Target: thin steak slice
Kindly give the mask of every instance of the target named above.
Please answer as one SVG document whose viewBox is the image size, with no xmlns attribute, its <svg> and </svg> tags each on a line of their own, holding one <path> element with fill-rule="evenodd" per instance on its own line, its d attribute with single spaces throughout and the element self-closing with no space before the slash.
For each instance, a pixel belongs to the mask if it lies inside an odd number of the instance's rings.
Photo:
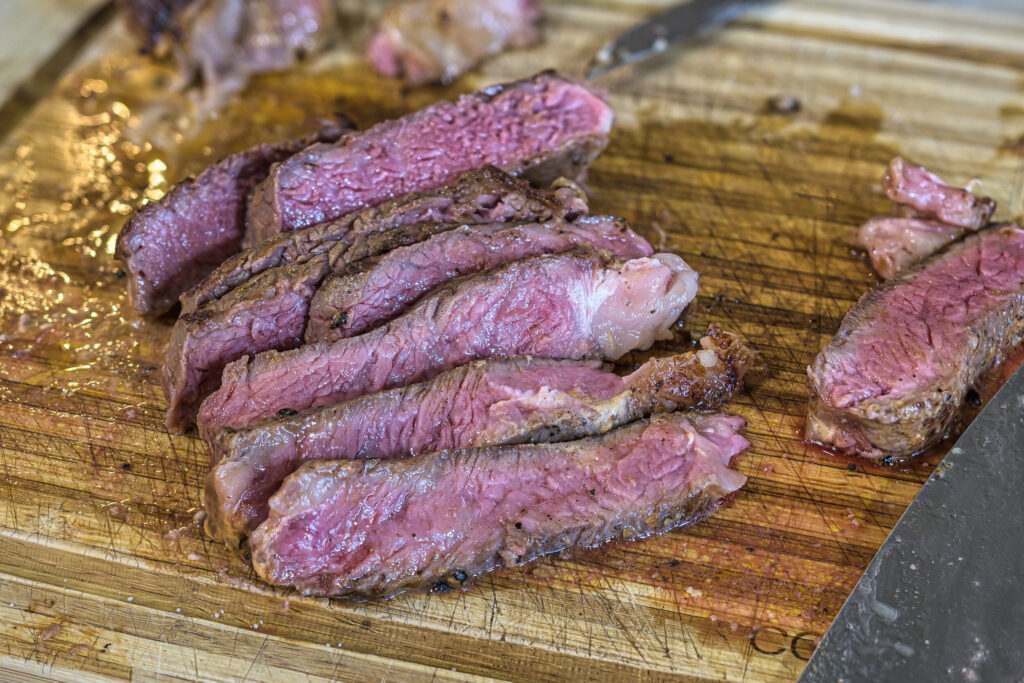
<svg viewBox="0 0 1024 683">
<path fill-rule="evenodd" d="M 336 140 L 351 124 L 339 119 L 302 138 L 274 144 L 262 144 L 227 157 L 208 168 L 196 177 L 177 184 L 160 200 L 141 207 L 128 221 L 117 239 L 117 255 L 129 273 L 129 296 L 136 313 L 149 315 L 161 314 L 171 308 L 183 292 L 197 283 L 225 259 L 239 250 L 243 233 L 247 193 L 266 177 L 271 166 L 313 143 Z"/>
<path fill-rule="evenodd" d="M 485 223 L 534 218 L 538 220 L 561 218 L 568 220 L 587 214 L 588 209 L 585 194 L 577 185 L 563 179 L 554 183 L 550 191 L 536 189 L 524 180 L 515 178 L 492 166 L 464 174 L 451 184 L 426 192 L 408 194 L 374 207 L 367 208 L 305 230 L 283 233 L 229 258 L 199 284 L 181 297 L 183 313 L 193 311 L 205 302 L 223 295 L 264 270 L 302 260 L 331 249 L 339 241 L 417 223 Z"/>
<path fill-rule="evenodd" d="M 868 221 L 859 228 L 857 233 L 851 241 L 851 245 L 866 252 L 874 269 L 882 279 L 890 279 L 900 272 L 927 257 L 960 238 L 965 232 L 964 228 L 926 219 L 897 217 L 877 217 Z"/>
<path fill-rule="evenodd" d="M 364 335 L 331 342 L 321 342 L 284 352 L 269 351 L 230 363 L 224 370 L 221 387 L 202 404 L 198 421 L 204 437 L 215 434 L 225 427 L 241 428 L 284 410 L 300 411 L 431 378 L 442 372 L 481 358 L 528 355 L 550 358 L 616 358 L 633 349 L 646 349 L 657 339 L 672 337 L 670 328 L 696 293 L 698 275 L 676 255 L 664 254 L 622 261 L 588 247 L 567 252 L 524 259 L 441 286 L 402 316 Z"/>
<path fill-rule="evenodd" d="M 423 242 L 392 250 L 376 258 L 366 259 L 326 278 L 311 301 L 305 338 L 307 342 L 343 338 L 361 334 L 397 316 L 433 288 L 458 276 L 482 271 L 518 259 L 545 253 L 553 253 L 588 244 L 624 257 L 648 256 L 654 252 L 647 241 L 632 231 L 624 220 L 611 217 L 588 217 L 575 223 L 555 222 L 527 224 L 491 224 L 462 226 L 433 236 Z"/>
<path fill-rule="evenodd" d="M 439 223 L 418 223 L 380 232 L 370 231 L 378 224 L 362 224 L 365 232 L 332 242 L 331 248 L 281 266 L 265 270 L 219 298 L 207 302 L 191 313 L 184 313 L 175 324 L 166 352 L 164 367 L 164 386 L 168 404 L 165 420 L 168 428 L 183 429 L 194 421 L 200 402 L 219 385 L 221 374 L 226 364 L 243 356 L 270 350 L 284 350 L 300 347 L 307 324 L 310 301 L 321 282 L 329 273 L 342 270 L 355 262 L 371 262 L 378 254 L 416 243 L 456 226 Z M 574 210 L 559 203 L 563 197 L 550 193 L 545 201 L 504 203 L 473 213 L 460 211 L 462 219 L 491 217 L 534 220 Z M 626 256 L 639 255 L 640 248 L 624 238 L 604 245 Z M 567 199 L 571 207 L 578 204 L 574 194 Z"/>
<path fill-rule="evenodd" d="M 616 538 L 640 539 L 697 521 L 714 510 L 722 499 L 741 488 L 747 478 L 728 467 L 731 460 L 750 445 L 738 432 L 745 422 L 734 416 L 671 413 L 644 420 L 603 435 L 571 442 L 443 451 L 402 460 L 342 460 L 309 462 L 290 475 L 270 501 L 270 515 L 250 537 L 254 569 L 270 584 L 294 586 L 305 595 L 385 597 L 426 585 L 440 591 L 459 586 L 497 567 L 519 565 L 551 552 L 596 546 Z"/>
<path fill-rule="evenodd" d="M 364 132 L 347 135 L 336 144 L 317 144 L 275 167 L 267 179 L 255 190 L 247 217 L 249 245 L 281 233 L 337 218 L 364 207 L 376 205 L 396 196 L 443 186 L 465 172 L 492 164 L 512 174 L 523 174 L 538 185 L 547 186 L 561 176 L 576 181 L 605 145 L 614 118 L 608 106 L 588 88 L 550 72 L 508 85 L 494 86 L 454 101 L 440 102 L 402 118 L 378 124 Z"/>
<path fill-rule="evenodd" d="M 907 456 L 917 453 L 944 434 L 957 413 L 965 394 L 985 370 L 1002 361 L 1020 340 L 1024 327 L 1024 230 L 1015 225 L 1001 225 L 980 231 L 869 292 L 848 312 L 836 336 L 808 369 L 811 392 L 806 438 L 836 451 L 874 458 Z"/>
<path fill-rule="evenodd" d="M 930 219 L 971 230 L 977 230 L 988 224 L 997 202 L 987 197 L 977 197 L 968 189 L 953 188 L 925 168 L 907 162 L 901 157 L 896 157 L 890 163 L 883 177 L 882 186 L 887 196 L 895 202 L 908 206 L 917 217 Z"/>
<path fill-rule="evenodd" d="M 536 0 L 406 0 L 391 3 L 385 10 L 367 47 L 367 60 L 377 73 L 392 78 L 401 78 L 413 85 L 433 81 L 448 83 L 486 58 L 509 48 L 523 47 L 535 42 L 539 36 L 535 25 L 541 14 Z"/>
<path fill-rule="evenodd" d="M 284 478 L 305 461 L 328 459 L 395 459 L 439 450 L 512 444 L 570 440 L 601 433 L 650 414 L 683 408 L 714 410 L 737 393 L 754 354 L 734 337 L 713 326 L 701 341 L 702 350 L 649 361 L 625 378 L 603 369 L 599 361 L 520 359 L 479 361 L 454 369 L 426 382 L 366 396 L 238 431 L 224 430 L 210 443 L 213 466 L 207 476 L 204 498 L 207 533 L 234 547 L 267 516 L 269 499 Z"/>
</svg>

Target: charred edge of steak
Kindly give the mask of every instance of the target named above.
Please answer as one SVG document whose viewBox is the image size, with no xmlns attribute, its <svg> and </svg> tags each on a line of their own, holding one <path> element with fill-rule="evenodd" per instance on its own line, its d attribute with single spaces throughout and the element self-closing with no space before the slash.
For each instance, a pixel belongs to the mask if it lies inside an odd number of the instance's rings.
<svg viewBox="0 0 1024 683">
<path fill-rule="evenodd" d="M 376 212 L 368 212 L 351 224 L 354 229 L 343 238 L 323 243 L 331 247 L 326 253 L 318 248 L 304 257 L 255 273 L 219 298 L 208 300 L 195 310 L 183 313 L 176 324 L 165 356 L 165 393 L 168 399 L 166 423 L 171 429 L 182 429 L 194 420 L 200 401 L 217 388 L 224 365 L 245 354 L 252 355 L 271 349 L 281 351 L 298 347 L 309 324 L 309 306 L 317 289 L 328 273 L 356 273 L 371 267 L 377 255 L 401 246 L 417 243 L 436 233 L 447 231 L 468 221 L 487 219 L 536 220 L 555 214 L 575 214 L 585 209 L 574 188 L 560 187 L 551 193 L 535 190 L 497 170 L 489 169 L 466 177 L 467 182 L 440 192 L 407 199 L 407 205 L 432 204 L 440 196 L 454 200 L 438 219 L 463 218 L 463 223 L 418 223 L 379 231 L 380 224 L 368 220 Z"/>
<path fill-rule="evenodd" d="M 755 355 L 733 335 L 711 326 L 700 350 L 649 361 L 630 376 L 620 378 L 592 361 L 521 359 L 476 361 L 423 382 L 296 414 L 291 408 L 278 411 L 278 417 L 242 430 L 224 430 L 209 442 L 212 466 L 206 481 L 207 533 L 234 547 L 267 516 L 267 501 L 282 479 L 302 463 L 320 459 L 392 459 L 440 449 L 565 441 L 599 434 L 654 413 L 682 409 L 714 410 L 741 389 L 742 378 Z"/>
<path fill-rule="evenodd" d="M 448 183 L 468 170 L 491 163 L 545 186 L 560 176 L 581 179 L 580 170 L 604 148 L 613 115 L 600 96 L 585 86 L 555 74 L 544 73 L 498 89 L 464 95 L 456 101 L 441 102 L 397 120 L 386 121 L 356 135 L 349 136 L 336 145 L 319 145 L 277 167 L 253 194 L 248 213 L 249 229 L 257 239 L 342 216 L 362 206 L 378 204 L 395 195 Z M 383 146 L 394 162 L 370 179 L 361 179 L 367 154 Z"/>
<path fill-rule="evenodd" d="M 305 594 L 380 597 L 419 587 L 435 586 L 457 575 L 468 580 L 500 566 L 515 566 L 552 552 L 600 545 L 616 538 L 639 539 L 699 520 L 718 502 L 741 487 L 746 478 L 728 467 L 731 460 L 750 445 L 738 432 L 744 421 L 731 416 L 672 413 L 644 420 L 605 435 L 567 443 L 512 446 L 433 453 L 399 461 L 331 461 L 308 463 L 287 478 L 271 503 L 271 516 L 252 534 L 253 565 L 262 579 L 276 585 L 294 585 Z M 352 534 L 353 517 L 346 512 L 358 504 L 360 519 L 372 520 L 364 534 Z M 404 501 L 399 514 L 390 502 L 397 495 Z M 298 535 L 308 540 L 301 544 L 293 543 Z"/>
<path fill-rule="evenodd" d="M 336 120 L 321 122 L 320 128 L 299 138 L 270 144 L 264 143 L 225 157 L 209 167 L 196 177 L 179 182 L 159 201 L 146 203 L 131 216 L 119 234 L 116 245 L 116 255 L 130 275 L 128 286 L 133 308 L 141 314 L 156 315 L 168 311 L 183 293 L 202 279 L 226 256 L 238 251 L 244 223 L 245 193 L 266 177 L 271 165 L 316 142 L 335 140 L 351 127 L 351 122 L 340 114 Z"/>
<path fill-rule="evenodd" d="M 206 301 L 223 295 L 264 270 L 301 260 L 330 249 L 339 241 L 350 241 L 361 235 L 386 231 L 406 225 L 430 220 L 453 223 L 497 220 L 507 214 L 519 212 L 526 216 L 573 219 L 587 213 L 585 193 L 572 182 L 561 179 L 552 184 L 551 190 L 541 190 L 492 166 L 481 169 L 464 174 L 451 184 L 429 192 L 414 193 L 306 229 L 281 233 L 256 244 L 259 237 L 254 231 L 245 238 L 249 248 L 227 260 L 194 289 L 182 297 L 183 311 L 193 310 Z"/>
<path fill-rule="evenodd" d="M 1024 230 L 1014 225 L 994 225 L 970 236 L 866 293 L 847 314 L 837 334 L 808 369 L 810 396 L 805 439 L 830 451 L 892 462 L 914 456 L 944 436 L 957 416 L 965 396 L 981 375 L 1003 361 L 1024 336 Z M 935 381 L 902 394 L 885 391 L 871 397 L 854 399 L 849 405 L 834 405 L 827 395 L 839 387 L 856 396 L 859 392 L 849 387 L 865 373 L 841 375 L 850 367 L 860 367 L 874 357 L 860 357 L 878 338 L 870 331 L 887 312 L 892 291 L 904 291 L 898 299 L 936 306 L 933 319 L 918 319 L 908 315 L 890 335 L 902 346 L 898 350 L 884 349 L 885 353 L 912 358 L 888 370 L 891 377 L 871 375 L 873 383 L 918 376 L 921 372 L 936 373 Z M 968 292 L 972 301 L 995 304 L 996 308 L 975 312 L 962 330 L 947 312 L 940 312 L 945 297 L 952 301 Z M 916 325 L 928 330 L 928 342 L 899 339 L 905 325 L 908 332 Z M 991 263 L 973 261 L 989 256 Z M 941 284 L 948 287 L 945 291 L 933 289 Z"/>
<path fill-rule="evenodd" d="M 742 387 L 744 376 L 753 365 L 757 356 L 756 352 L 744 344 L 738 336 L 711 325 L 700 341 L 701 350 L 690 354 L 680 354 L 660 359 L 652 359 L 646 363 L 631 376 L 633 386 L 664 401 L 668 401 L 678 407 L 693 410 L 715 410 L 734 396 Z"/>
</svg>

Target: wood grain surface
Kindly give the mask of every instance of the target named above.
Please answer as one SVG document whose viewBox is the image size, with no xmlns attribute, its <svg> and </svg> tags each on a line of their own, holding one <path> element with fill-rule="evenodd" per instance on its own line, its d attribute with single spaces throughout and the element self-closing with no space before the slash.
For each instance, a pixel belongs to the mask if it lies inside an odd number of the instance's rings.
<svg viewBox="0 0 1024 683">
<path fill-rule="evenodd" d="M 744 335 L 762 354 L 767 369 L 730 409 L 748 419 L 751 449 L 737 467 L 751 479 L 736 499 L 702 524 L 640 543 L 620 543 L 493 574 L 465 593 L 414 594 L 362 604 L 310 599 L 260 584 L 244 558 L 206 540 L 196 519 L 207 456 L 200 440 L 166 433 L 158 375 L 171 320 L 137 321 L 128 310 L 122 273 L 112 258 L 115 235 L 132 208 L 223 153 L 298 130 L 310 117 L 340 109 L 365 125 L 477 87 L 554 66 L 576 75 L 599 44 L 664 4 L 624 0 L 549 3 L 543 44 L 502 56 L 450 87 L 409 91 L 368 74 L 358 54 L 368 26 L 360 3 L 344 1 L 340 44 L 304 71 L 260 79 L 217 119 L 197 126 L 186 115 L 188 99 L 165 91 L 171 75 L 133 55 L 117 19 L 91 40 L 79 66 L 12 127 L 0 152 L 0 679 L 276 680 L 304 675 L 309 680 L 585 679 L 794 680 L 857 578 L 948 444 L 905 467 L 887 469 L 829 457 L 802 444 L 806 366 L 874 278 L 845 242 L 858 222 L 889 209 L 877 185 L 886 160 L 900 152 L 960 184 L 979 176 L 1005 219 L 1024 212 L 1024 10 L 1016 3 L 919 3 L 902 0 L 781 0 L 700 43 L 602 79 L 618 118 L 609 148 L 590 172 L 594 211 L 622 214 L 641 232 L 680 254 L 703 275 L 700 293 L 686 328 L 698 331 L 711 321 Z M 774 112 L 769 100 L 787 94 L 799 100 L 799 111 Z"/>
</svg>

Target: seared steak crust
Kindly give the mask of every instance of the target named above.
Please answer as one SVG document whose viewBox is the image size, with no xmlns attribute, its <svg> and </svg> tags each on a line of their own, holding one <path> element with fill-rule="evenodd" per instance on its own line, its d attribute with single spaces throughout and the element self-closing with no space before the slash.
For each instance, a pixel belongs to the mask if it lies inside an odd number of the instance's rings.
<svg viewBox="0 0 1024 683">
<path fill-rule="evenodd" d="M 730 460 L 750 444 L 737 433 L 744 421 L 732 416 L 671 413 L 636 423 L 604 435 L 567 443 L 522 445 L 436 452 L 403 460 L 321 461 L 308 463 L 287 478 L 270 503 L 270 516 L 251 535 L 253 565 L 260 577 L 271 584 L 294 586 L 305 594 L 341 596 L 387 596 L 420 586 L 459 586 L 499 566 L 514 566 L 563 549 L 592 547 L 616 538 L 639 539 L 693 522 L 742 485 L 746 478 L 728 467 Z"/>
<path fill-rule="evenodd" d="M 806 430 L 807 439 L 837 451 L 875 458 L 912 456 L 945 434 L 967 392 L 983 372 L 1002 361 L 1024 335 L 1024 230 L 1015 225 L 995 225 L 972 235 L 869 292 L 846 315 L 838 333 L 808 369 L 811 397 Z"/>
<path fill-rule="evenodd" d="M 316 142 L 335 140 L 351 125 L 346 121 L 340 120 L 302 138 L 274 144 L 261 144 L 243 152 L 232 154 L 208 168 L 195 178 L 179 182 L 161 200 L 144 205 L 126 223 L 117 240 L 117 255 L 127 269 L 130 300 L 137 313 L 149 315 L 161 314 L 171 308 L 183 292 L 197 283 L 230 255 L 238 251 L 243 235 L 246 194 L 266 177 L 271 165 Z"/>
<path fill-rule="evenodd" d="M 522 174 L 540 186 L 548 186 L 561 176 L 576 181 L 605 145 L 612 122 L 612 112 L 600 98 L 584 86 L 549 72 L 529 79 L 464 96 L 455 101 L 440 102 L 402 118 L 384 122 L 362 132 L 346 136 L 336 144 L 317 144 L 275 167 L 266 180 L 255 189 L 247 216 L 249 245 L 281 233 L 328 221 L 406 193 L 424 191 L 448 184 L 463 173 L 490 164 L 517 175 Z"/>
<path fill-rule="evenodd" d="M 224 369 L 221 387 L 202 404 L 198 421 L 203 435 L 213 435 L 225 427 L 241 428 L 284 409 L 299 411 L 426 379 L 479 358 L 522 355 L 574 359 L 601 357 L 614 360 L 630 350 L 648 348 L 656 339 L 671 337 L 670 328 L 696 293 L 698 276 L 677 256 L 668 253 L 620 262 L 586 247 L 559 254 L 529 258 L 441 286 L 400 317 L 364 335 L 331 342 L 319 342 L 286 352 L 269 351 L 233 362 Z"/>
<path fill-rule="evenodd" d="M 204 498 L 208 534 L 233 546 L 267 517 L 267 501 L 283 479 L 305 461 L 331 459 L 395 459 L 438 450 L 568 440 L 598 434 L 656 412 L 684 409 L 715 410 L 738 391 L 754 354 L 734 337 L 712 327 L 697 351 L 651 360 L 625 378 L 602 369 L 600 361 L 572 361 L 529 358 L 477 361 L 445 373 L 429 381 L 366 396 L 292 416 L 279 418 L 240 431 L 224 430 L 210 443 L 212 467 L 207 477 Z"/>
</svg>

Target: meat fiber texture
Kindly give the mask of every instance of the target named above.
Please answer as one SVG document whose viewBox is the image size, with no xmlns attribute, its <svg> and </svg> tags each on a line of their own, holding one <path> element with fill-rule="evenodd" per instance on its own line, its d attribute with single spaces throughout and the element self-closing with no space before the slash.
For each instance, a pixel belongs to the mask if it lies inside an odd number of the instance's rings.
<svg viewBox="0 0 1024 683">
<path fill-rule="evenodd" d="M 884 279 L 889 279 L 905 269 L 938 251 L 970 231 L 975 231 L 987 225 L 996 207 L 996 202 L 988 197 L 978 197 L 968 189 L 953 188 L 924 168 L 907 162 L 899 156 L 890 161 L 882 180 L 883 191 L 896 203 L 901 216 L 879 217 L 870 220 L 861 227 L 851 242 L 854 247 L 866 251 L 874 269 Z"/>
<path fill-rule="evenodd" d="M 696 521 L 744 484 L 746 478 L 728 467 L 731 460 L 750 445 L 738 432 L 744 423 L 737 416 L 672 413 L 645 420 L 604 435 L 567 443 L 522 445 L 439 452 L 396 461 L 322 461 L 307 463 L 287 478 L 270 503 L 270 517 L 257 528 L 250 539 L 254 569 L 269 584 L 294 586 L 304 594 L 357 597 L 387 596 L 426 585 L 441 591 L 462 585 L 499 566 L 515 566 L 552 552 L 597 546 L 615 538 L 639 539 Z"/>
<path fill-rule="evenodd" d="M 546 194 L 532 189 L 529 194 L 496 195 L 489 184 L 487 195 L 475 194 L 451 204 L 452 193 L 442 192 L 432 199 L 443 199 L 445 203 L 430 202 L 423 196 L 397 205 L 379 221 L 361 221 L 357 226 L 361 233 L 331 242 L 331 248 L 263 271 L 217 299 L 206 302 L 195 311 L 183 314 L 173 328 L 164 363 L 164 386 L 168 404 L 166 423 L 170 428 L 183 429 L 193 422 L 200 402 L 217 387 L 225 365 L 241 357 L 265 351 L 298 348 L 307 327 L 310 302 L 323 279 L 331 272 L 347 269 L 354 274 L 369 269 L 377 255 L 396 248 L 416 249 L 419 243 L 437 233 L 451 230 L 455 226 L 445 223 L 418 223 L 389 229 L 385 227 L 425 214 L 448 220 L 532 220 L 575 213 L 581 204 L 576 194 L 564 194 L 561 189 Z M 588 232 L 604 247 L 624 256 L 643 255 L 651 252 L 645 241 L 630 231 L 602 241 L 602 233 L 594 226 Z M 572 240 L 536 240 L 532 254 L 570 248 Z M 507 261 L 526 254 L 527 250 L 507 249 Z"/>
<path fill-rule="evenodd" d="M 525 47 L 538 39 L 536 24 L 541 14 L 536 0 L 482 0 L 474 2 L 463 0 L 407 0 L 390 4 L 380 19 L 376 31 L 368 43 L 367 60 L 377 73 L 392 78 L 401 78 L 413 85 L 434 81 L 448 83 L 483 60 L 508 48 Z"/>
<path fill-rule="evenodd" d="M 198 285 L 181 297 L 182 312 L 191 312 L 207 301 L 220 297 L 265 270 L 310 258 L 333 248 L 337 242 L 417 223 L 478 223 L 533 219 L 542 220 L 557 218 L 570 220 L 588 213 L 586 197 L 582 189 L 564 178 L 554 182 L 550 191 L 533 188 L 526 180 L 515 178 L 492 166 L 487 167 L 466 173 L 451 184 L 425 192 L 412 193 L 303 230 L 283 233 L 230 257 Z"/>
<path fill-rule="evenodd" d="M 269 499 L 284 478 L 305 461 L 331 459 L 395 459 L 441 450 L 525 443 L 565 441 L 600 434 L 653 413 L 683 409 L 715 410 L 740 390 L 744 375 L 755 355 L 734 336 L 712 327 L 697 351 L 651 360 L 625 378 L 603 369 L 601 361 L 574 361 L 528 358 L 479 361 L 454 369 L 426 382 L 374 394 L 292 416 L 275 419 L 241 431 L 224 430 L 210 443 L 212 467 L 205 481 L 206 532 L 234 547 L 267 516 Z"/>
<path fill-rule="evenodd" d="M 423 242 L 392 250 L 374 259 L 367 259 L 344 271 L 327 277 L 312 298 L 306 335 L 307 342 L 355 336 L 377 327 L 403 312 L 422 296 L 437 286 L 458 276 L 482 271 L 524 257 L 567 250 L 575 246 L 590 245 L 624 257 L 650 256 L 654 250 L 622 220 L 609 217 L 589 217 L 573 223 L 555 222 L 527 224 L 488 224 L 463 226 L 432 236 Z"/>
<path fill-rule="evenodd" d="M 197 283 L 229 256 L 239 250 L 244 230 L 244 218 L 247 193 L 267 176 L 271 165 L 316 142 L 335 140 L 352 125 L 343 119 L 329 124 L 302 138 L 274 144 L 261 144 L 242 152 L 230 155 L 207 169 L 194 179 L 189 179 L 177 184 L 159 201 L 146 204 L 130 218 L 118 237 L 117 255 L 127 269 L 130 300 L 136 312 L 147 315 L 156 315 L 167 311 L 177 302 L 179 295 Z"/>
<path fill-rule="evenodd" d="M 811 392 L 806 437 L 834 451 L 874 458 L 902 458 L 917 453 L 945 434 L 957 414 L 966 393 L 984 371 L 1001 362 L 1020 340 L 1024 326 L 1024 230 L 1015 225 L 994 225 L 970 236 L 869 292 L 849 311 L 835 337 L 808 369 Z"/>
<path fill-rule="evenodd" d="M 672 337 L 670 328 L 697 292 L 698 275 L 675 254 L 663 254 L 622 261 L 589 248 L 578 248 L 568 252 L 525 259 L 441 286 L 402 316 L 366 334 L 332 342 L 321 342 L 284 352 L 269 351 L 231 363 L 224 370 L 221 387 L 202 404 L 198 421 L 202 435 L 209 437 L 225 427 L 241 428 L 285 410 L 304 410 L 427 379 L 455 367 L 483 358 L 517 356 L 575 359 L 593 358 L 616 359 L 631 350 L 648 348 L 656 340 Z"/>
<path fill-rule="evenodd" d="M 248 226 L 247 243 L 251 245 L 280 233 L 332 220 L 362 208 L 375 205 L 402 194 L 423 191 L 445 185 L 465 172 L 491 164 L 516 175 L 522 174 L 540 186 L 548 186 L 560 177 L 577 180 L 605 146 L 614 116 L 608 106 L 589 88 L 548 71 L 523 81 L 491 87 L 452 101 L 440 102 L 402 118 L 379 124 L 363 132 L 348 135 L 335 144 L 317 144 L 275 167 L 268 178 L 255 190 L 247 216 Z"/>
</svg>

